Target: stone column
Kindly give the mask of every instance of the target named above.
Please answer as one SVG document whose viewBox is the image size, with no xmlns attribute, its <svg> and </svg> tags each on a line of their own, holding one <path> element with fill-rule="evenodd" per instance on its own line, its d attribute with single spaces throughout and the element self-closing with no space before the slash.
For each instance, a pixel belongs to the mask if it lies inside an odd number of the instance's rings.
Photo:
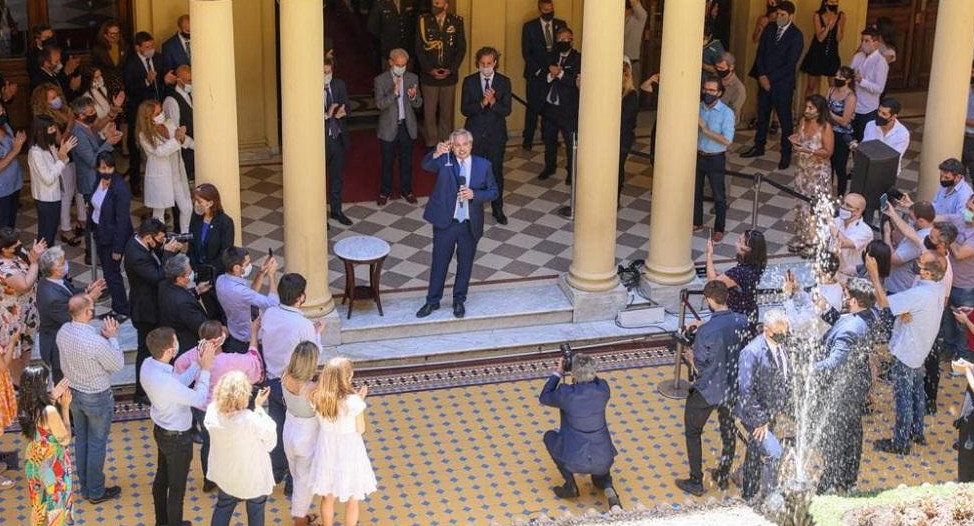
<svg viewBox="0 0 974 526">
<path fill-rule="evenodd" d="M 615 265 L 617 190 L 617 168 L 620 143 L 621 97 L 621 82 L 624 17 L 624 0 L 587 1 L 584 6 L 585 31 L 599 38 L 585 38 L 582 47 L 582 65 L 578 141 L 578 174 L 574 179 L 575 193 L 573 260 L 566 279 L 575 310 L 575 321 L 611 318 L 625 305 L 626 293 L 619 284 Z"/>
<path fill-rule="evenodd" d="M 660 132 L 657 136 L 648 257 L 643 273 L 643 290 L 651 289 L 658 285 L 681 285 L 692 281 L 695 275 L 691 254 L 692 219 L 702 55 L 699 46 L 688 46 L 689 39 L 703 33 L 704 0 L 682 0 L 678 2 L 669 2 L 664 13 L 660 87 L 657 121 Z"/>
<path fill-rule="evenodd" d="M 974 53 L 974 2 L 949 0 L 940 2 L 937 17 L 933 56 L 927 101 L 919 182 L 919 199 L 930 200 L 939 188 L 939 163 L 950 157 L 961 158 L 963 146 L 967 99 L 970 83 L 970 67 Z"/>
<path fill-rule="evenodd" d="M 332 313 L 337 322 L 337 315 L 328 284 L 325 169 L 324 156 L 324 86 L 322 68 L 324 53 L 322 0 L 280 0 L 280 40 L 283 141 L 283 181 L 286 271 L 299 273 L 307 279 L 307 300 L 303 308 L 309 317 L 321 317 Z M 322 338 L 339 335 L 328 328 Z"/>
<path fill-rule="evenodd" d="M 239 166 L 236 83 L 232 0 L 190 0 L 190 14 L 194 27 L 192 45 L 194 137 L 197 183 L 211 183 L 218 188 L 223 206 L 228 215 L 235 219 L 235 243 L 241 243 L 240 171 Z"/>
</svg>

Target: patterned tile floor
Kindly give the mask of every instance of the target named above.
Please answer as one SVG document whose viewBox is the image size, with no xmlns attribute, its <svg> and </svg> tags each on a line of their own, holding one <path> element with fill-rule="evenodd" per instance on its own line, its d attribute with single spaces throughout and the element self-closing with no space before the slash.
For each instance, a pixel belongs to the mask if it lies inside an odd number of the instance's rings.
<svg viewBox="0 0 974 526">
<path fill-rule="evenodd" d="M 555 276 L 568 271 L 572 255 L 572 223 L 555 212 L 571 200 L 570 188 L 564 184 L 564 171 L 544 182 L 536 178 L 542 168 L 542 146 L 526 152 L 515 146 L 507 150 L 505 207 L 510 220 L 507 226 L 496 225 L 489 217 L 473 270 L 473 282 L 478 282 Z M 426 287 L 431 259 L 432 229 L 422 218 L 424 198 L 415 206 L 398 199 L 381 208 L 373 202 L 346 204 L 346 212 L 356 223 L 350 228 L 332 225 L 329 238 L 330 243 L 354 234 L 376 235 L 391 243 L 392 251 L 384 265 L 381 284 L 384 289 L 400 290 Z M 258 253 L 265 253 L 270 247 L 283 256 L 282 174 L 280 165 L 242 167 L 241 190 L 244 244 Z M 653 169 L 646 158 L 632 156 L 627 164 L 627 181 L 618 215 L 616 257 L 619 263 L 645 258 L 648 244 Z M 763 185 L 760 197 L 758 226 L 766 230 L 770 254 L 784 254 L 790 226 L 789 212 L 794 206 L 794 199 L 780 194 L 768 185 Z M 727 232 L 739 232 L 749 227 L 753 195 L 750 181 L 729 177 Z M 907 123 L 914 133 L 914 141 L 907 154 L 901 179 L 903 189 L 914 189 L 919 165 L 919 127 L 923 120 L 911 119 Z M 734 152 L 729 158 L 730 169 L 747 173 L 775 171 L 777 161 L 777 145 L 769 143 L 769 155 L 760 159 L 742 159 Z M 337 258 L 328 257 L 331 288 L 336 293 L 344 288 L 344 270 Z M 26 196 L 18 227 L 28 232 L 36 232 L 36 218 L 33 205 Z M 735 238 L 731 234 L 715 249 L 719 257 L 733 257 Z M 700 263 L 705 247 L 706 230 L 694 236 L 693 257 Z M 649 152 L 649 128 L 640 128 L 636 151 Z M 70 249 L 74 274 L 80 274 L 86 269 L 78 249 Z M 753 136 L 752 130 L 738 133 L 734 151 L 745 149 Z M 794 168 L 772 178 L 788 185 Z M 147 211 L 136 202 L 132 211 L 135 221 Z M 713 224 L 709 213 L 705 218 L 706 224 Z M 421 171 L 416 177 L 432 177 Z"/>
<path fill-rule="evenodd" d="M 557 426 L 557 413 L 536 403 L 542 379 L 371 397 L 366 441 L 380 485 L 364 507 L 361 524 L 419 526 L 508 524 L 519 517 L 581 512 L 588 508 L 604 509 L 605 502 L 587 480 L 581 480 L 582 497 L 569 503 L 555 499 L 548 488 L 558 482 L 558 474 L 544 450 L 540 437 L 545 430 Z M 644 367 L 604 373 L 614 390 L 608 420 L 620 453 L 613 471 L 625 505 L 679 505 L 689 499 L 673 486 L 673 479 L 687 475 L 682 425 L 683 402 L 664 398 L 655 391 L 655 384 L 669 377 L 670 367 Z M 865 419 L 866 443 L 859 488 L 866 490 L 954 480 L 956 467 L 951 423 L 962 404 L 962 382 L 949 377 L 942 381 L 939 414 L 926 419 L 928 444 L 904 458 L 874 453 L 867 443 L 890 434 L 892 416 L 889 386 L 881 385 L 880 412 Z M 116 524 L 127 526 L 153 526 L 150 482 L 156 466 L 149 420 L 114 423 L 109 445 L 108 482 L 123 486 L 122 499 L 96 506 L 77 504 L 77 525 Z M 197 525 L 209 522 L 216 496 L 201 493 L 201 470 L 194 460 L 185 508 L 186 519 Z M 0 493 L 0 524 L 23 524 L 29 512 L 22 473 L 10 473 L 18 479 L 17 487 Z M 268 524 L 289 524 L 289 506 L 278 489 L 267 503 Z M 705 466 L 713 465 L 719 445 L 714 416 L 704 436 Z M 8 434 L 0 437 L 0 451 L 23 446 L 20 435 Z M 236 524 L 245 522 L 242 507 L 237 507 Z M 699 502 L 721 494 L 712 488 Z"/>
</svg>

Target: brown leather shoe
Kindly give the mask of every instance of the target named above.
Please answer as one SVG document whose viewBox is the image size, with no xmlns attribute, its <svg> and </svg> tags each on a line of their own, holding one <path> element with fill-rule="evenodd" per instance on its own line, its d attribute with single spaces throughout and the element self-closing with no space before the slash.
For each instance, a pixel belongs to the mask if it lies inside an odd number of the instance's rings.
<svg viewBox="0 0 974 526">
<path fill-rule="evenodd" d="M 383 206 L 387 204 L 389 197 L 390 196 L 380 194 L 377 200 L 377 204 L 380 206 Z"/>
<path fill-rule="evenodd" d="M 405 195 L 404 194 L 404 198 L 408 203 L 413 204 L 417 204 L 417 200 L 413 193 L 409 193 Z"/>
</svg>

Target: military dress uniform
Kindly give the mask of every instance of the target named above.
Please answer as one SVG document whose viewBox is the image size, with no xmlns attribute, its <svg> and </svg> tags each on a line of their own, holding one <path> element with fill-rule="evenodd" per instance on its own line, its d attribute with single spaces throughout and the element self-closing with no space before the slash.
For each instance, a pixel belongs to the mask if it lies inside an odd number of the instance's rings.
<svg viewBox="0 0 974 526">
<path fill-rule="evenodd" d="M 424 101 L 424 121 L 426 146 L 432 147 L 438 142 L 447 140 L 453 128 L 455 87 L 458 82 L 457 72 L 466 52 L 466 42 L 462 17 L 446 12 L 441 24 L 433 14 L 425 14 L 418 17 L 415 47 L 420 70 L 420 79 Z M 446 78 L 436 79 L 431 72 L 437 69 L 447 69 L 450 73 Z"/>
<path fill-rule="evenodd" d="M 405 49 L 412 57 L 413 53 L 413 35 L 416 15 L 413 0 L 376 0 L 371 9 L 367 24 L 368 32 L 379 41 L 379 59 L 380 69 L 386 69 L 382 66 L 389 57 L 390 51 L 397 48 Z"/>
</svg>

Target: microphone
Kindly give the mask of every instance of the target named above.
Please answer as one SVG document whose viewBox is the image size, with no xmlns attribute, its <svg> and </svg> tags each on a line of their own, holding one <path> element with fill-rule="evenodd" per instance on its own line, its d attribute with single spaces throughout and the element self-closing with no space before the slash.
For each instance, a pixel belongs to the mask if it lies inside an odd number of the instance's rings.
<svg viewBox="0 0 974 526">
<path fill-rule="evenodd" d="M 467 181 L 465 176 L 459 176 L 459 190 L 461 191 L 465 189 L 466 189 L 466 185 Z M 461 199 L 458 194 L 458 202 L 462 203 L 462 199 Z"/>
</svg>

